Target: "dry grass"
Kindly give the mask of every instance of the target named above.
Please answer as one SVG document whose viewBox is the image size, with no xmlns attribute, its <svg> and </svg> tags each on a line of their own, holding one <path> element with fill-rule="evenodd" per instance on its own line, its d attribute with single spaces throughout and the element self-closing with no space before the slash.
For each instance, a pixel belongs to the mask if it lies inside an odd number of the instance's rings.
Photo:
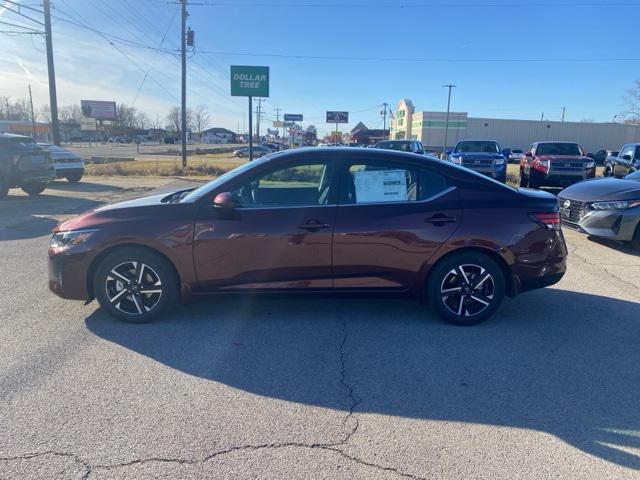
<svg viewBox="0 0 640 480">
<path fill-rule="evenodd" d="M 211 155 L 206 157 L 188 158 L 187 167 L 182 167 L 180 158 L 170 158 L 144 159 L 131 162 L 120 162 L 105 164 L 92 164 L 86 166 L 86 174 L 96 176 L 169 176 L 192 177 L 206 177 L 211 178 L 216 177 L 244 163 L 244 160 L 236 159 L 227 155 Z"/>
</svg>

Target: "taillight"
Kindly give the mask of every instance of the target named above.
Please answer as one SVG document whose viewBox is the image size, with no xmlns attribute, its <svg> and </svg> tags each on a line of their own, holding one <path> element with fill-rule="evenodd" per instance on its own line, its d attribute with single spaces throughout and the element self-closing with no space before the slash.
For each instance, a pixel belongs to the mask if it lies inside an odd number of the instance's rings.
<svg viewBox="0 0 640 480">
<path fill-rule="evenodd" d="M 543 173 L 546 174 L 549 172 L 550 166 L 550 160 L 534 160 L 533 164 L 532 165 L 534 169 Z"/>
<path fill-rule="evenodd" d="M 539 213 L 533 213 L 529 216 L 537 223 L 544 226 L 550 230 L 560 230 L 560 216 L 558 212 L 541 212 Z"/>
</svg>

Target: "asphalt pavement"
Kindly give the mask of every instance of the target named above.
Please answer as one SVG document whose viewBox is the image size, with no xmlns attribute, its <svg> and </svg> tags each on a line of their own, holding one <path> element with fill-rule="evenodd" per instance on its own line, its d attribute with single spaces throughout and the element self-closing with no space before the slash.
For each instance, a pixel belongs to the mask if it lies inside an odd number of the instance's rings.
<svg viewBox="0 0 640 480">
<path fill-rule="evenodd" d="M 46 255 L 50 229 L 56 222 L 91 207 L 177 185 L 173 179 L 90 178 L 75 186 L 59 180 L 38 199 L 31 199 L 14 190 L 0 208 L 0 479 L 467 479 L 640 479 L 640 289 L 640 254 L 618 244 L 599 241 L 568 231 L 569 271 L 559 285 L 506 300 L 496 317 L 471 329 L 447 325 L 419 303 L 399 300 L 217 299 L 180 307 L 156 323 L 141 326 L 118 323 L 99 310 L 95 302 L 86 305 L 57 298 L 47 290 Z"/>
</svg>

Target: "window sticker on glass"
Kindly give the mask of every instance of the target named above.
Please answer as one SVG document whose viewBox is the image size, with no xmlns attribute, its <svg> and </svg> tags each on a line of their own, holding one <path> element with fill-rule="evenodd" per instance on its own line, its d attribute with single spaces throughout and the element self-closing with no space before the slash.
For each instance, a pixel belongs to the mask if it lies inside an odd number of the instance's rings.
<svg viewBox="0 0 640 480">
<path fill-rule="evenodd" d="M 406 171 L 404 170 L 380 170 L 376 171 L 362 171 L 354 172 L 354 178 L 356 197 L 356 203 L 383 202 L 389 202 L 406 201 L 408 197 Z"/>
</svg>

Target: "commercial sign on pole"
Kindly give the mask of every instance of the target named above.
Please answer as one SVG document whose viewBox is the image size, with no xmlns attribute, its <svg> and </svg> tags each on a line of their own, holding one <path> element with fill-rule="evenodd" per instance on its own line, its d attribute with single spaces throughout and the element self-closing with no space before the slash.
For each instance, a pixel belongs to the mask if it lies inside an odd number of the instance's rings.
<svg viewBox="0 0 640 480">
<path fill-rule="evenodd" d="M 239 66 L 231 65 L 231 96 L 260 97 L 269 97 L 269 66 Z"/>
<path fill-rule="evenodd" d="M 81 100 L 81 105 L 82 115 L 85 117 L 89 117 L 100 120 L 116 120 L 116 103 L 112 101 L 103 101 Z"/>
<path fill-rule="evenodd" d="M 81 117 L 80 120 L 80 127 L 81 131 L 96 131 L 97 129 L 96 119 L 95 118 L 87 117 Z"/>
<path fill-rule="evenodd" d="M 292 122 L 299 121 L 303 121 L 303 115 L 301 114 L 286 114 L 285 112 L 284 116 L 284 120 L 287 121 L 294 121 Z"/>
<path fill-rule="evenodd" d="M 253 137 L 252 114 L 252 101 L 253 97 L 269 97 L 269 66 L 242 66 L 232 65 L 230 68 L 230 83 L 232 96 L 243 96 L 248 97 L 249 129 L 249 160 L 253 161 Z"/>
<path fill-rule="evenodd" d="M 348 123 L 348 112 L 344 111 L 326 111 L 326 123 L 332 123 L 336 124 L 341 123 Z"/>
<path fill-rule="evenodd" d="M 285 122 L 283 121 L 273 121 L 273 127 L 277 129 L 278 128 L 284 128 L 285 126 Z"/>
</svg>

